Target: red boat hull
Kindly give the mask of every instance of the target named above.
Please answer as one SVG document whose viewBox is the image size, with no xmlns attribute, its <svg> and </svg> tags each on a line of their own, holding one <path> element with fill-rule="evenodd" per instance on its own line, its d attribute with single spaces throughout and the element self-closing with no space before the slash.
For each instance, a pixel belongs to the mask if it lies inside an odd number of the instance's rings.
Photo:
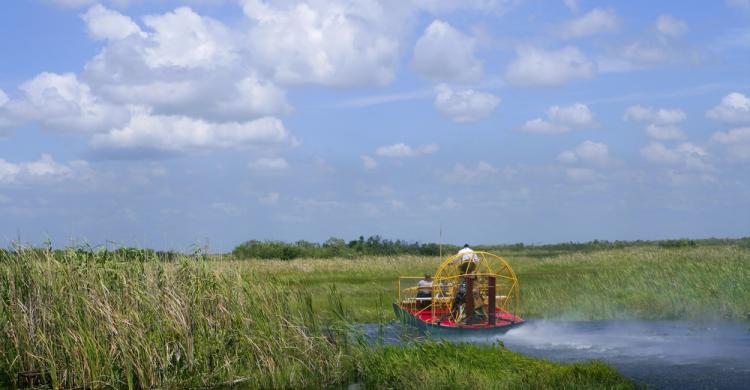
<svg viewBox="0 0 750 390">
<path fill-rule="evenodd" d="M 523 319 L 511 313 L 500 310 L 496 311 L 496 321 L 494 325 L 484 322 L 473 324 L 457 324 L 451 320 L 448 312 L 444 310 L 440 311 L 436 310 L 433 317 L 433 310 L 412 310 L 403 307 L 395 302 L 393 306 L 396 316 L 403 322 L 424 330 L 439 331 L 506 331 L 523 323 Z"/>
</svg>

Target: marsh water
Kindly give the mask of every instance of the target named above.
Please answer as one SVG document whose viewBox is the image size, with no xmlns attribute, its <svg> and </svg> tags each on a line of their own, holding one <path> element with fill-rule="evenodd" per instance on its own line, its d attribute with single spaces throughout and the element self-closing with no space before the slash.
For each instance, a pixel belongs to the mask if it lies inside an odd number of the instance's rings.
<svg viewBox="0 0 750 390">
<path fill-rule="evenodd" d="M 531 356 L 561 362 L 574 362 L 599 359 L 616 368 L 625 376 L 642 385 L 657 389 L 750 389 L 750 324 L 719 322 L 655 321 L 564 321 L 530 320 L 522 326 L 511 330 L 504 334 L 427 336 L 402 327 L 400 323 L 392 323 L 384 326 L 366 325 L 362 327 L 369 338 L 390 343 L 402 343 L 412 339 L 429 337 L 456 342 L 487 343 L 502 342 L 506 348 Z"/>
</svg>

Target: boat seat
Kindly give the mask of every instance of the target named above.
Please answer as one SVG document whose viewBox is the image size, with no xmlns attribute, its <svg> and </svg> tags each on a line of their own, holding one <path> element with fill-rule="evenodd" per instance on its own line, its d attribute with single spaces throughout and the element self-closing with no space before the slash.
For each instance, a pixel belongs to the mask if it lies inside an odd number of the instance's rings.
<svg viewBox="0 0 750 390">
<path fill-rule="evenodd" d="M 424 297 L 422 298 L 407 298 L 403 300 L 403 302 L 407 302 L 424 301 L 430 301 L 433 299 L 430 297 Z"/>
</svg>

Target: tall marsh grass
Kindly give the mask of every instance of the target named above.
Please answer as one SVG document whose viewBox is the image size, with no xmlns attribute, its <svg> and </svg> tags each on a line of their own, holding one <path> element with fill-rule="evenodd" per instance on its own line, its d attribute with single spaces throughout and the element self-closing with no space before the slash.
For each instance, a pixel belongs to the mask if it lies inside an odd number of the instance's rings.
<svg viewBox="0 0 750 390">
<path fill-rule="evenodd" d="M 521 314 L 526 317 L 580 320 L 629 318 L 636 319 L 750 320 L 750 247 L 731 242 L 671 247 L 652 245 L 579 250 L 575 248 L 549 252 L 534 248 L 495 252 L 507 260 L 518 276 L 521 288 Z M 342 298 L 356 321 L 375 322 L 382 318 L 394 318 L 390 307 L 381 308 L 376 305 L 377 297 L 385 297 L 386 302 L 396 300 L 397 276 L 420 276 L 426 272 L 434 272 L 441 262 L 441 258 L 417 256 L 375 257 L 322 259 L 227 261 L 219 267 L 259 276 L 268 275 L 282 281 L 301 283 L 314 292 L 316 308 L 326 303 L 318 297 L 334 282 L 342 293 Z"/>
<path fill-rule="evenodd" d="M 647 247 L 597 251 L 589 253 L 574 252 L 537 260 L 518 258 L 517 274 L 522 284 L 523 307 L 527 316 L 572 319 L 680 319 L 703 320 L 750 320 L 750 248 L 729 245 L 674 248 Z"/>
<path fill-rule="evenodd" d="M 4 381 L 18 386 L 49 385 L 55 388 L 94 387 L 150 388 L 157 387 L 197 387 L 241 380 L 252 387 L 273 388 L 318 388 L 345 381 L 350 361 L 339 344 L 340 336 L 329 327 L 324 331 L 309 304 L 310 294 L 303 289 L 268 284 L 258 285 L 234 275 L 214 272 L 206 262 L 184 258 L 175 263 L 145 261 L 82 259 L 74 253 L 61 259 L 46 252 L 20 251 L 0 265 L 0 373 L 5 375 Z"/>
<path fill-rule="evenodd" d="M 19 249 L 0 256 L 0 384 L 16 387 L 86 388 L 190 388 L 237 384 L 247 388 L 335 388 L 358 382 L 366 388 L 591 388 L 627 388 L 632 386 L 615 371 L 599 363 L 567 365 L 544 362 L 514 354 L 501 347 L 426 343 L 392 346 L 373 345 L 354 334 L 350 322 L 365 319 L 384 321 L 392 318 L 389 306 L 398 274 L 433 269 L 440 259 L 421 257 L 307 260 L 287 262 L 241 262 L 216 259 L 201 254 L 172 256 L 167 261 L 149 252 L 77 250 L 60 251 Z"/>
</svg>

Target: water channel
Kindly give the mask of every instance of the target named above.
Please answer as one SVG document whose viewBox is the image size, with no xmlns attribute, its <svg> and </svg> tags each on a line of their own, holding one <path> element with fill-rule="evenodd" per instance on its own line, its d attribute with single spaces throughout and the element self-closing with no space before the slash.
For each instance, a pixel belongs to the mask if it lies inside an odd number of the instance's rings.
<svg viewBox="0 0 750 390">
<path fill-rule="evenodd" d="M 392 323 L 385 326 L 371 325 L 364 326 L 365 334 L 374 339 L 380 339 L 388 343 L 399 343 L 410 339 L 427 337 L 443 339 L 453 342 L 494 343 L 500 341 L 509 349 L 530 356 L 562 362 L 575 362 L 596 359 L 606 362 L 637 383 L 656 389 L 750 389 L 750 324 L 722 322 L 650 321 L 574 321 L 529 320 L 526 324 L 502 334 L 476 335 L 427 336 L 403 329 L 400 323 Z"/>
</svg>

